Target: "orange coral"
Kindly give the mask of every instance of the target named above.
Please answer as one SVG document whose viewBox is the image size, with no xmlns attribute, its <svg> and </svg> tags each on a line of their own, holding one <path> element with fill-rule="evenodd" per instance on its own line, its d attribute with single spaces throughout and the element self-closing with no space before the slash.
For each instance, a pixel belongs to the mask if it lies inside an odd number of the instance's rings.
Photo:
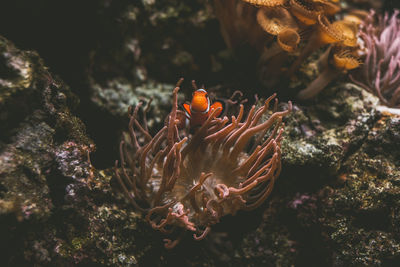
<svg viewBox="0 0 400 267">
<path fill-rule="evenodd" d="M 234 214 L 240 209 L 248 210 L 258 207 L 269 195 L 281 169 L 281 152 L 280 145 L 283 131 L 282 120 L 291 110 L 291 103 L 286 111 L 276 112 L 277 100 L 275 99 L 275 111 L 262 123 L 261 118 L 268 112 L 270 102 L 276 97 L 274 95 L 267 99 L 262 107 L 257 109 L 253 105 L 244 121 L 244 108 L 241 104 L 238 116 L 220 118 L 215 117 L 216 109 L 193 135 L 186 135 L 185 131 L 179 130 L 177 95 L 179 86 L 173 92 L 173 106 L 165 126 L 153 137 L 139 124 L 137 116 L 138 107 L 131 113 L 129 126 L 130 140 L 127 145 L 122 141 L 120 146 L 121 172 L 116 161 L 115 173 L 125 195 L 137 210 L 144 211 L 147 220 L 153 228 L 172 236 L 178 232 L 191 231 L 196 240 L 203 239 L 223 215 Z M 170 249 L 177 244 L 179 239 L 173 241 L 169 237 L 164 245 Z M 269 137 L 263 141 L 264 136 L 268 131 Z"/>
<path fill-rule="evenodd" d="M 260 27 L 263 31 L 243 31 L 239 39 L 247 40 L 258 49 L 261 55 L 258 63 L 261 80 L 268 87 L 277 86 L 283 75 L 291 77 L 296 74 L 303 62 L 313 53 L 323 47 L 327 47 L 338 46 L 350 49 L 357 46 L 356 34 L 358 30 L 359 18 L 363 16 L 362 12 L 355 11 L 351 12 L 352 16 L 340 21 L 330 21 L 335 14 L 340 11 L 339 1 L 327 0 L 289 0 L 285 1 L 271 0 L 214 0 L 216 5 L 227 4 L 232 7 L 221 12 L 217 12 L 224 35 L 232 39 L 237 36 L 234 30 L 238 11 L 235 7 L 242 6 L 242 8 L 259 8 L 246 17 L 242 17 L 239 25 L 248 25 L 248 29 Z M 288 53 L 296 57 L 288 66 L 290 60 Z M 300 43 L 306 41 L 304 45 Z"/>
</svg>

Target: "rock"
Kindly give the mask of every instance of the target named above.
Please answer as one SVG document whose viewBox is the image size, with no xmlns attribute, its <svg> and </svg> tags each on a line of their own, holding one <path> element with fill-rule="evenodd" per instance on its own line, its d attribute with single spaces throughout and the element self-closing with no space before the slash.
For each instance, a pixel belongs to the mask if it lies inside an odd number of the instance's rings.
<svg viewBox="0 0 400 267">
<path fill-rule="evenodd" d="M 90 164 L 89 155 L 94 149 L 94 144 L 86 134 L 84 125 L 71 111 L 76 107 L 78 100 L 64 83 L 50 73 L 37 53 L 18 50 L 11 42 L 0 36 L 0 67 L 3 71 L 0 78 L 0 117 L 1 121 L 0 166 L 0 210 L 2 261 L 6 266 L 19 266 L 30 265 L 47 266 L 92 263 L 109 265 L 116 264 L 134 266 L 148 245 L 141 245 L 139 250 L 134 249 L 145 237 L 136 239 L 133 234 L 139 226 L 141 219 L 129 209 L 120 209 L 116 204 L 121 202 L 111 193 L 110 180 L 112 173 L 104 171 L 98 171 Z M 139 231 L 144 234 L 146 226 Z"/>
<path fill-rule="evenodd" d="M 286 128 L 286 137 L 282 144 L 283 158 L 283 169 L 277 185 L 264 213 L 262 222 L 257 226 L 256 231 L 246 234 L 242 244 L 238 250 L 243 257 L 248 257 L 251 267 L 272 262 L 283 265 L 327 265 L 334 266 L 361 265 L 394 266 L 400 262 L 400 245 L 398 220 L 400 193 L 399 181 L 400 173 L 400 156 L 398 152 L 399 119 L 396 115 L 378 113 L 375 109 L 378 102 L 377 98 L 353 85 L 347 84 L 329 89 L 309 106 L 297 108 L 288 120 Z"/>
</svg>

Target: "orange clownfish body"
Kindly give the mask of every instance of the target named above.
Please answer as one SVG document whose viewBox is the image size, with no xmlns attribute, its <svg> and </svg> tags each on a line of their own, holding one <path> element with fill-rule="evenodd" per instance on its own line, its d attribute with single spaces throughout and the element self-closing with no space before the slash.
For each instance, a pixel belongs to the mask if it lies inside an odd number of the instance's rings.
<svg viewBox="0 0 400 267">
<path fill-rule="evenodd" d="M 190 127 L 192 128 L 197 126 L 201 126 L 207 119 L 214 109 L 220 108 L 220 110 L 215 113 L 216 118 L 221 114 L 222 110 L 222 103 L 217 101 L 211 104 L 209 97 L 207 93 L 204 89 L 199 89 L 194 92 L 192 96 L 192 100 L 190 104 L 183 104 L 184 111 L 185 109 L 186 116 L 190 123 Z"/>
</svg>

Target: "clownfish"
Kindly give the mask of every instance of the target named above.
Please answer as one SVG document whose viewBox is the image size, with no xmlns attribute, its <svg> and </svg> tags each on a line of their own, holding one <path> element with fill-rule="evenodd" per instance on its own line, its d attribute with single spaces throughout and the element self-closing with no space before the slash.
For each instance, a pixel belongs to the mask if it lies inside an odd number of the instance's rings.
<svg viewBox="0 0 400 267">
<path fill-rule="evenodd" d="M 192 129 L 195 127 L 200 126 L 207 120 L 209 116 L 215 109 L 220 108 L 215 114 L 216 118 L 222 113 L 223 106 L 221 102 L 217 101 L 212 104 L 208 95 L 205 89 L 198 89 L 192 93 L 192 99 L 190 104 L 186 103 L 183 104 L 183 107 L 187 121 Z"/>
</svg>

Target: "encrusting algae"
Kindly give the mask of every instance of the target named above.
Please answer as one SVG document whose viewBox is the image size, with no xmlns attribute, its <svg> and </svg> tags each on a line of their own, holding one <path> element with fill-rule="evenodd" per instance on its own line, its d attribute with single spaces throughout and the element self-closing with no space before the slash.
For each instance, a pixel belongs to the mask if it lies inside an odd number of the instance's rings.
<svg viewBox="0 0 400 267">
<path fill-rule="evenodd" d="M 139 106 L 130 111 L 130 119 L 129 128 L 130 140 L 126 143 L 122 141 L 120 147 L 121 170 L 118 169 L 118 160 L 115 166 L 115 173 L 125 195 L 136 209 L 142 211 L 153 228 L 171 236 L 172 237 L 164 240 L 166 248 L 174 248 L 185 231 L 193 232 L 194 240 L 201 240 L 210 232 L 211 226 L 217 223 L 222 216 L 234 214 L 239 210 L 250 210 L 256 208 L 268 197 L 281 170 L 281 144 L 283 128 L 282 119 L 291 112 L 292 104 L 288 102 L 288 110 L 277 112 L 277 100 L 274 95 L 268 98 L 262 107 L 257 109 L 253 104 L 245 120 L 243 105 L 240 105 L 240 110 L 237 116 L 219 118 L 215 115 L 221 111 L 221 107 L 209 110 L 209 115 L 200 127 L 192 134 L 188 134 L 186 129 L 180 129 L 183 124 L 181 120 L 183 111 L 178 110 L 179 82 L 173 93 L 173 106 L 165 125 L 154 137 L 149 134 L 145 120 L 143 122 L 144 127 L 140 126 L 138 115 Z M 270 102 L 275 99 L 274 111 L 266 121 L 260 122 L 262 116 L 268 113 Z M 267 132 L 269 136 L 264 140 Z"/>
</svg>

